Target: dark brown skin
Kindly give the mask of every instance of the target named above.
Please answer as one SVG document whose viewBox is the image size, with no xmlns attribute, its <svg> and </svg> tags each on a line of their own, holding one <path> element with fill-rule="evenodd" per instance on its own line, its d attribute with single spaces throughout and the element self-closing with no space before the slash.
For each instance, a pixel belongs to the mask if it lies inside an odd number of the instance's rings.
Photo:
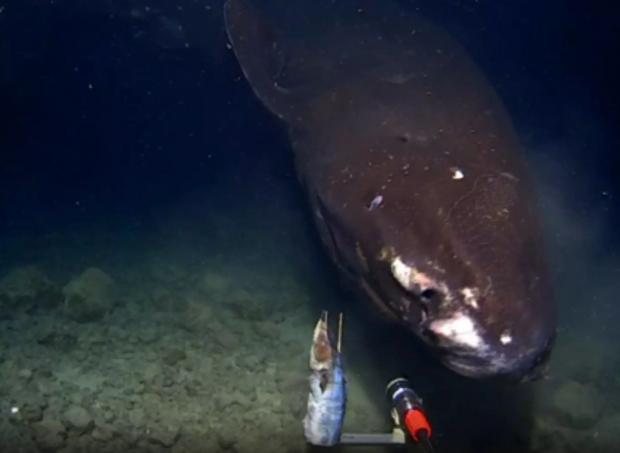
<svg viewBox="0 0 620 453">
<path fill-rule="evenodd" d="M 245 74 L 262 102 L 289 125 L 300 178 L 308 193 L 321 235 L 335 262 L 381 309 L 397 319 L 438 352 L 446 365 L 462 374 L 473 377 L 506 376 L 517 378 L 532 377 L 549 354 L 555 329 L 555 317 L 543 254 L 542 235 L 519 143 L 508 115 L 493 89 L 462 48 L 446 34 L 417 16 L 405 15 L 382 2 L 379 11 L 361 2 L 349 1 L 335 9 L 329 1 L 312 2 L 314 10 L 324 9 L 324 20 L 300 20 L 299 3 L 287 13 L 281 2 L 266 19 L 246 0 L 229 0 L 225 8 L 229 36 Z"/>
</svg>

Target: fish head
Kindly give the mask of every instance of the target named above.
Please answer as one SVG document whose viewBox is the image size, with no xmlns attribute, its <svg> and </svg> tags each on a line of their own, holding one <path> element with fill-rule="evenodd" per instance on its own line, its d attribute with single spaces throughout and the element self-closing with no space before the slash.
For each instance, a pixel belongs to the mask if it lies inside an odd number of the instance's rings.
<svg viewBox="0 0 620 453">
<path fill-rule="evenodd" d="M 428 345 L 436 351 L 445 365 L 460 374 L 474 378 L 493 377 L 505 377 L 518 380 L 539 378 L 549 356 L 554 337 L 554 328 L 548 314 L 544 312 L 547 301 L 541 299 L 549 296 L 539 289 L 539 276 L 530 275 L 530 282 L 524 282 L 521 276 L 513 275 L 515 282 L 509 282 L 507 278 L 492 271 L 475 269 L 475 263 L 462 261 L 457 257 L 452 257 L 445 268 L 436 261 L 424 261 L 419 266 L 416 260 L 408 259 L 406 254 L 398 254 L 395 249 L 386 265 L 389 269 L 385 273 L 391 281 L 386 282 L 386 292 L 392 294 L 391 300 L 401 320 Z"/>
<path fill-rule="evenodd" d="M 445 365 L 460 374 L 474 378 L 497 377 L 513 380 L 530 380 L 540 376 L 550 354 L 555 334 L 555 315 L 546 262 L 543 251 L 542 230 L 538 225 L 536 213 L 520 179 L 510 174 L 486 173 L 473 177 L 474 171 L 463 169 L 461 173 L 472 176 L 473 181 L 452 180 L 447 169 L 447 179 L 440 175 L 425 180 L 439 182 L 417 192 L 408 184 L 399 188 L 396 183 L 379 190 L 351 191 L 341 188 L 326 202 L 320 201 L 319 224 L 326 225 L 324 238 L 341 268 L 358 282 L 370 300 L 396 320 L 405 325 L 437 353 Z"/>
<path fill-rule="evenodd" d="M 372 223 L 372 239 L 368 236 L 363 242 L 369 245 L 374 239 L 375 255 L 369 262 L 363 285 L 374 300 L 383 305 L 437 353 L 447 366 L 460 374 L 472 377 L 506 377 L 517 380 L 539 377 L 550 354 L 555 332 L 555 321 L 552 298 L 542 246 L 541 230 L 537 225 L 534 210 L 525 195 L 519 179 L 509 174 L 485 173 L 468 182 L 445 179 L 444 183 L 416 196 L 404 197 L 396 192 L 385 191 L 379 205 L 377 200 L 365 220 Z M 474 175 L 473 170 L 461 174 Z"/>
</svg>

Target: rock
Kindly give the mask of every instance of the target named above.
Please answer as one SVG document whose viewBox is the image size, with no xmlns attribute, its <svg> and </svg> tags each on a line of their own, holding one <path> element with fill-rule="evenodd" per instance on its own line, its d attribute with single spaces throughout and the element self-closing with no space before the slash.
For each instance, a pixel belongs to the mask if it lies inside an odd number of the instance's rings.
<svg viewBox="0 0 620 453">
<path fill-rule="evenodd" d="M 227 392 L 222 392 L 215 396 L 214 400 L 215 408 L 219 411 L 233 410 L 234 406 L 243 407 L 247 405 L 247 403 L 255 399 L 256 399 L 254 394 L 251 395 L 242 393 L 237 390 L 232 390 Z"/>
<path fill-rule="evenodd" d="M 269 321 L 257 321 L 253 323 L 253 326 L 257 336 L 263 339 L 270 339 L 277 340 L 280 336 L 280 328 L 276 324 Z"/>
<path fill-rule="evenodd" d="M 574 381 L 565 381 L 555 392 L 552 399 L 554 412 L 558 420 L 567 427 L 578 429 L 586 429 L 594 425 L 598 419 L 603 406 L 603 401 L 599 393 L 593 388 L 584 385 Z"/>
<path fill-rule="evenodd" d="M 96 440 L 103 442 L 106 442 L 110 440 L 114 437 L 114 432 L 111 426 L 103 424 L 101 425 L 96 425 L 91 434 L 91 437 Z"/>
<path fill-rule="evenodd" d="M 80 406 L 74 405 L 68 408 L 63 414 L 63 418 L 65 422 L 68 427 L 77 431 L 81 433 L 86 431 L 92 426 L 94 422 L 92 417 L 87 410 Z"/>
<path fill-rule="evenodd" d="M 106 274 L 102 271 L 96 268 L 89 268 L 83 272 L 80 276 L 72 281 L 63 288 L 65 314 L 71 318 L 79 322 L 86 322 L 95 321 L 101 319 L 105 314 L 113 309 L 116 301 L 115 296 L 115 286 L 113 280 Z"/>
<path fill-rule="evenodd" d="M 71 334 L 62 332 L 51 332 L 50 334 L 38 336 L 37 342 L 42 345 L 47 346 L 60 352 L 68 352 L 74 349 L 77 344 L 77 337 Z"/>
<path fill-rule="evenodd" d="M 33 372 L 29 369 L 23 369 L 19 371 L 18 375 L 20 378 L 25 380 L 28 381 L 32 378 L 33 374 Z"/>
<path fill-rule="evenodd" d="M 178 309 L 177 306 L 178 297 L 175 297 L 175 294 L 166 288 L 158 288 L 151 289 L 150 296 L 150 302 L 153 307 L 162 311 L 173 311 L 174 309 Z"/>
<path fill-rule="evenodd" d="M 205 300 L 191 299 L 187 303 L 181 318 L 181 326 L 185 329 L 191 332 L 204 333 L 209 327 L 214 320 L 213 308 Z"/>
<path fill-rule="evenodd" d="M 291 368 L 291 370 L 282 371 L 276 374 L 275 379 L 276 386 L 279 392 L 284 395 L 291 395 L 304 394 L 304 389 L 306 389 L 308 385 L 308 378 L 304 368 L 301 369 Z"/>
<path fill-rule="evenodd" d="M 165 447 L 172 447 L 176 442 L 179 437 L 180 433 L 180 427 L 175 425 L 168 425 L 164 426 L 156 426 L 149 430 L 149 440 L 153 442 L 164 446 Z"/>
<path fill-rule="evenodd" d="M 230 351 L 235 350 L 239 347 L 240 343 L 239 338 L 235 334 L 230 331 L 225 329 L 220 329 L 217 333 L 213 335 L 213 340 L 220 346 L 224 349 Z"/>
<path fill-rule="evenodd" d="M 63 301 L 63 297 L 59 287 L 52 282 L 41 272 L 34 267 L 29 266 L 15 269 L 5 276 L 0 282 L 0 316 L 7 315 L 11 315 L 15 311 L 25 311 L 29 312 L 36 309 L 50 309 L 56 307 Z"/>
<path fill-rule="evenodd" d="M 620 451 L 620 413 L 602 419 L 594 428 L 594 436 L 595 440 L 593 443 L 597 447 L 592 449 L 592 451 L 601 452 L 616 452 Z"/>
<path fill-rule="evenodd" d="M 157 330 L 152 327 L 148 327 L 150 328 L 145 328 L 139 331 L 137 334 L 138 339 L 142 342 L 148 344 L 152 343 L 157 340 L 159 336 Z"/>
<path fill-rule="evenodd" d="M 55 380 L 48 378 L 41 378 L 36 380 L 36 389 L 39 394 L 44 397 L 49 398 L 53 398 L 58 396 L 62 391 L 62 384 Z"/>
<path fill-rule="evenodd" d="M 18 414 L 21 419 L 29 423 L 37 422 L 43 419 L 43 411 L 47 406 L 46 400 L 39 395 L 33 394 L 22 397 L 15 406 L 19 410 Z"/>
<path fill-rule="evenodd" d="M 223 451 L 234 450 L 235 444 L 239 443 L 238 442 L 238 433 L 231 425 L 226 425 L 216 432 L 217 440 L 219 451 Z"/>
<path fill-rule="evenodd" d="M 256 388 L 256 395 L 251 395 L 252 399 L 256 399 L 256 405 L 259 407 L 268 407 L 274 409 L 281 405 L 281 395 L 267 388 L 261 386 Z"/>
<path fill-rule="evenodd" d="M 229 292 L 231 293 L 226 298 L 226 307 L 234 313 L 234 317 L 253 321 L 260 320 L 265 318 L 264 308 L 262 304 L 246 290 L 242 289 L 235 289 Z"/>
<path fill-rule="evenodd" d="M 131 410 L 128 415 L 128 420 L 130 424 L 134 427 L 140 427 L 144 425 L 145 423 L 145 415 L 144 411 L 140 408 L 136 408 L 132 410 Z"/>
<path fill-rule="evenodd" d="M 231 286 L 230 281 L 225 277 L 218 273 L 211 271 L 207 271 L 203 276 L 199 283 L 199 287 L 205 292 L 211 295 L 215 296 L 220 295 L 228 290 Z"/>
<path fill-rule="evenodd" d="M 260 356 L 255 353 L 247 353 L 241 355 L 237 357 L 236 362 L 240 368 L 244 368 L 248 371 L 253 372 L 257 370 L 263 370 L 263 366 L 262 368 L 264 357 Z"/>
<path fill-rule="evenodd" d="M 159 381 L 159 386 L 164 388 L 168 388 L 172 387 L 175 383 L 174 377 L 168 374 L 163 374 L 162 376 L 161 374 L 161 378 Z"/>
<path fill-rule="evenodd" d="M 217 443 L 217 440 L 214 434 L 209 432 L 201 432 L 193 431 L 188 436 L 184 435 L 180 437 L 171 450 L 171 453 L 196 453 L 217 452 L 221 451 Z"/>
<path fill-rule="evenodd" d="M 163 359 L 164 363 L 169 366 L 175 366 L 179 362 L 186 359 L 187 357 L 186 353 L 180 349 L 173 349 L 168 351 L 164 354 Z"/>
<path fill-rule="evenodd" d="M 113 422 L 116 418 L 115 413 L 110 410 L 105 410 L 102 415 L 104 421 L 108 423 Z"/>
<path fill-rule="evenodd" d="M 600 383 L 606 372 L 616 373 L 616 360 L 620 353 L 620 349 L 617 343 L 607 338 L 590 335 L 581 335 L 573 333 L 564 333 L 559 336 L 552 356 L 550 365 L 556 375 L 565 376 L 570 379 L 585 384 L 596 382 Z"/>
<path fill-rule="evenodd" d="M 65 428 L 61 422 L 55 418 L 46 415 L 41 422 L 33 424 L 34 437 L 39 447 L 43 450 L 48 450 L 55 451 L 64 446 L 66 434 Z"/>
<path fill-rule="evenodd" d="M 147 363 L 142 369 L 142 374 L 144 382 L 149 383 L 147 384 L 152 384 L 156 379 L 162 372 L 161 368 L 158 364 L 154 363 Z"/>
<path fill-rule="evenodd" d="M 36 375 L 37 379 L 47 379 L 52 377 L 53 375 L 52 371 L 48 368 L 40 368 L 36 370 Z"/>
</svg>

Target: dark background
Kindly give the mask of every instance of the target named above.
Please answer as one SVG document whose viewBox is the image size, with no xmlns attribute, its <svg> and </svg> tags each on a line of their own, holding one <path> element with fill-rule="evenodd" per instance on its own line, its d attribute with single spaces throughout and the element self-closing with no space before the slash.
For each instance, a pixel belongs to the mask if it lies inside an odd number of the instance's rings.
<svg viewBox="0 0 620 453">
<path fill-rule="evenodd" d="M 174 202 L 195 190 L 214 190 L 214 204 L 221 194 L 250 196 L 262 184 L 266 191 L 272 178 L 291 180 L 291 190 L 297 190 L 284 129 L 260 105 L 241 76 L 232 52 L 227 48 L 221 15 L 221 1 L 149 2 L 62 1 L 50 2 L 15 0 L 2 3 L 0 17 L 0 233 L 23 231 L 43 232 L 61 225 L 129 219 L 147 224 L 160 206 Z M 606 221 L 617 222 L 618 158 L 619 82 L 617 16 L 603 2 L 558 1 L 540 2 L 450 1 L 418 2 L 401 0 L 403 7 L 420 10 L 453 32 L 483 66 L 512 111 L 525 144 L 562 143 L 545 157 L 567 163 L 563 177 L 578 176 L 565 190 L 575 191 L 576 209 L 606 212 Z"/>
</svg>

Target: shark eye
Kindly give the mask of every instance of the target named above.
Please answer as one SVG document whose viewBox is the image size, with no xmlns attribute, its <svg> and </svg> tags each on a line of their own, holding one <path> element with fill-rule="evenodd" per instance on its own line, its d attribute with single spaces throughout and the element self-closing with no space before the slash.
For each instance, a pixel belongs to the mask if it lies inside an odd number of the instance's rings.
<svg viewBox="0 0 620 453">
<path fill-rule="evenodd" d="M 441 296 L 441 292 L 437 289 L 433 288 L 426 288 L 420 293 L 420 297 L 423 302 L 429 304 L 427 303 L 432 303 L 440 300 Z"/>
</svg>

